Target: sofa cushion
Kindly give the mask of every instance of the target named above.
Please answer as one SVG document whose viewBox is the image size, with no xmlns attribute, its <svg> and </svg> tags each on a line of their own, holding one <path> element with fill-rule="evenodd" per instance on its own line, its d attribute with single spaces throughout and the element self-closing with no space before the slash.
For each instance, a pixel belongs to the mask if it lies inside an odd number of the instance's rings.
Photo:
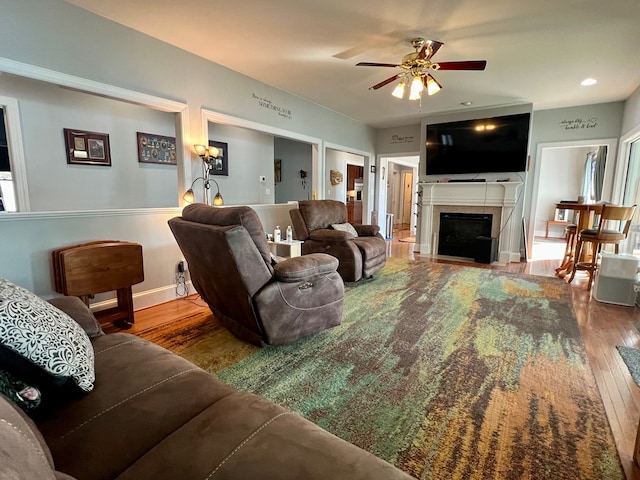
<svg viewBox="0 0 640 480">
<path fill-rule="evenodd" d="M 55 377 L 64 379 L 69 378 L 83 391 L 91 391 L 95 380 L 93 351 L 89 337 L 76 322 L 63 312 L 29 291 L 4 279 L 0 279 L 0 345 L 11 351 Z M 15 365 L 2 365 L 12 372 Z"/>
<path fill-rule="evenodd" d="M 307 420 L 254 394 L 243 392 L 237 392 L 226 397 L 174 432 L 119 477 L 118 480 L 134 480 L 150 478 L 157 480 L 192 479 L 231 480 L 242 479 L 281 480 L 323 480 L 408 479 L 412 478 L 384 461 L 329 433 Z M 185 463 L 184 458 L 194 459 Z"/>
<path fill-rule="evenodd" d="M 336 230 L 343 231 L 349 233 L 355 237 L 358 237 L 358 233 L 351 223 L 341 223 L 339 224 L 332 224 L 331 227 Z"/>
<path fill-rule="evenodd" d="M 98 321 L 89 308 L 80 298 L 73 296 L 62 296 L 47 301 L 68 315 L 81 326 L 87 335 L 91 338 L 102 335 L 105 335 Z"/>
<path fill-rule="evenodd" d="M 80 479 L 114 479 L 171 433 L 220 399 L 235 391 L 193 364 L 152 343 L 130 334 L 116 333 L 94 338 L 96 374 L 95 388 L 91 393 L 64 403 L 46 417 L 37 419 L 37 424 L 51 450 L 57 469 Z"/>
<path fill-rule="evenodd" d="M 48 448 L 44 440 L 31 420 L 18 408 L 4 396 L 0 394 L 0 479 L 55 479 L 53 468 L 53 462 Z"/>
</svg>

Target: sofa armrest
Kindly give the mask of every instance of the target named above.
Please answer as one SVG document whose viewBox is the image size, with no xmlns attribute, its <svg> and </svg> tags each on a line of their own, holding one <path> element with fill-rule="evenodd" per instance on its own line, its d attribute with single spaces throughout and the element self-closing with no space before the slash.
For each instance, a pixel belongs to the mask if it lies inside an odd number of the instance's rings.
<svg viewBox="0 0 640 480">
<path fill-rule="evenodd" d="M 347 241 L 356 238 L 351 234 L 344 231 L 332 229 L 319 229 L 311 232 L 310 235 L 310 239 L 316 241 L 324 243 L 337 243 Z"/>
<path fill-rule="evenodd" d="M 89 308 L 80 298 L 73 296 L 65 296 L 61 297 L 53 298 L 47 301 L 68 315 L 80 325 L 90 338 L 100 336 L 104 334 L 99 323 Z"/>
<path fill-rule="evenodd" d="M 359 236 L 374 236 L 378 234 L 381 228 L 377 225 L 369 225 L 357 224 L 353 224 L 354 227 L 358 233 Z"/>
<path fill-rule="evenodd" d="M 335 272 L 338 266 L 338 260 L 334 257 L 321 253 L 312 254 L 291 258 L 278 263 L 274 267 L 274 271 L 276 280 L 289 283 L 297 282 L 309 279 L 318 275 L 322 275 Z"/>
</svg>

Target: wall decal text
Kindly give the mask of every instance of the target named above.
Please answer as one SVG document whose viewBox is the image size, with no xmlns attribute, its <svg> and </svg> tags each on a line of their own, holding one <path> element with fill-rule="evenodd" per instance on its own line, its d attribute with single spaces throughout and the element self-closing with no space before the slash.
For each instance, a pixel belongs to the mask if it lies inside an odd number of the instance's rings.
<svg viewBox="0 0 640 480">
<path fill-rule="evenodd" d="M 288 119 L 292 119 L 292 110 L 284 108 L 276 105 L 270 100 L 255 94 L 256 93 L 252 93 L 252 97 L 257 101 L 259 106 L 266 109 L 271 110 L 277 113 L 281 117 Z"/>
<path fill-rule="evenodd" d="M 596 128 L 598 125 L 598 117 L 590 117 L 586 119 L 579 117 L 578 118 L 561 120 L 559 123 L 560 127 L 566 130 L 572 130 L 583 129 Z"/>
</svg>

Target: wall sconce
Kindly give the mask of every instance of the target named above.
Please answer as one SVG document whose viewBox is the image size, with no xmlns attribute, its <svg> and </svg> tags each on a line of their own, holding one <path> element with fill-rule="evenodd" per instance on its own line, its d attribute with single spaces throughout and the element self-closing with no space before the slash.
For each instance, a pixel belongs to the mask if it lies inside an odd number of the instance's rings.
<svg viewBox="0 0 640 480">
<path fill-rule="evenodd" d="M 192 182 L 191 186 L 182 197 L 188 203 L 193 203 L 195 199 L 193 187 L 198 180 L 203 180 L 204 184 L 204 203 L 209 204 L 209 191 L 211 187 L 210 182 L 214 182 L 217 188 L 217 192 L 213 200 L 213 205 L 218 206 L 224 205 L 224 201 L 222 196 L 220 193 L 220 187 L 216 180 L 212 179 L 209 174 L 212 166 L 210 163 L 220 155 L 220 151 L 216 146 L 194 145 L 194 149 L 203 162 L 203 176 L 197 178 Z"/>
</svg>

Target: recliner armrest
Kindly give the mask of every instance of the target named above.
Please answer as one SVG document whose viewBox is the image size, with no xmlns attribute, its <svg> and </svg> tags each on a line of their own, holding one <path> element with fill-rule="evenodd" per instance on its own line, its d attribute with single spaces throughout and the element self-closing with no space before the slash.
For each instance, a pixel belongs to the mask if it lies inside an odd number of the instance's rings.
<svg viewBox="0 0 640 480">
<path fill-rule="evenodd" d="M 357 224 L 353 224 L 354 227 L 358 233 L 359 236 L 374 236 L 378 234 L 381 228 L 377 225 L 369 225 Z"/>
<path fill-rule="evenodd" d="M 274 267 L 274 275 L 276 280 L 289 283 L 299 282 L 319 275 L 331 273 L 336 271 L 338 266 L 338 260 L 330 255 L 319 253 L 312 254 L 296 257 L 277 263 Z"/>
<path fill-rule="evenodd" d="M 356 238 L 351 234 L 345 231 L 330 229 L 319 229 L 311 232 L 309 238 L 312 240 L 321 242 L 326 243 L 333 243 L 347 241 Z"/>
</svg>

